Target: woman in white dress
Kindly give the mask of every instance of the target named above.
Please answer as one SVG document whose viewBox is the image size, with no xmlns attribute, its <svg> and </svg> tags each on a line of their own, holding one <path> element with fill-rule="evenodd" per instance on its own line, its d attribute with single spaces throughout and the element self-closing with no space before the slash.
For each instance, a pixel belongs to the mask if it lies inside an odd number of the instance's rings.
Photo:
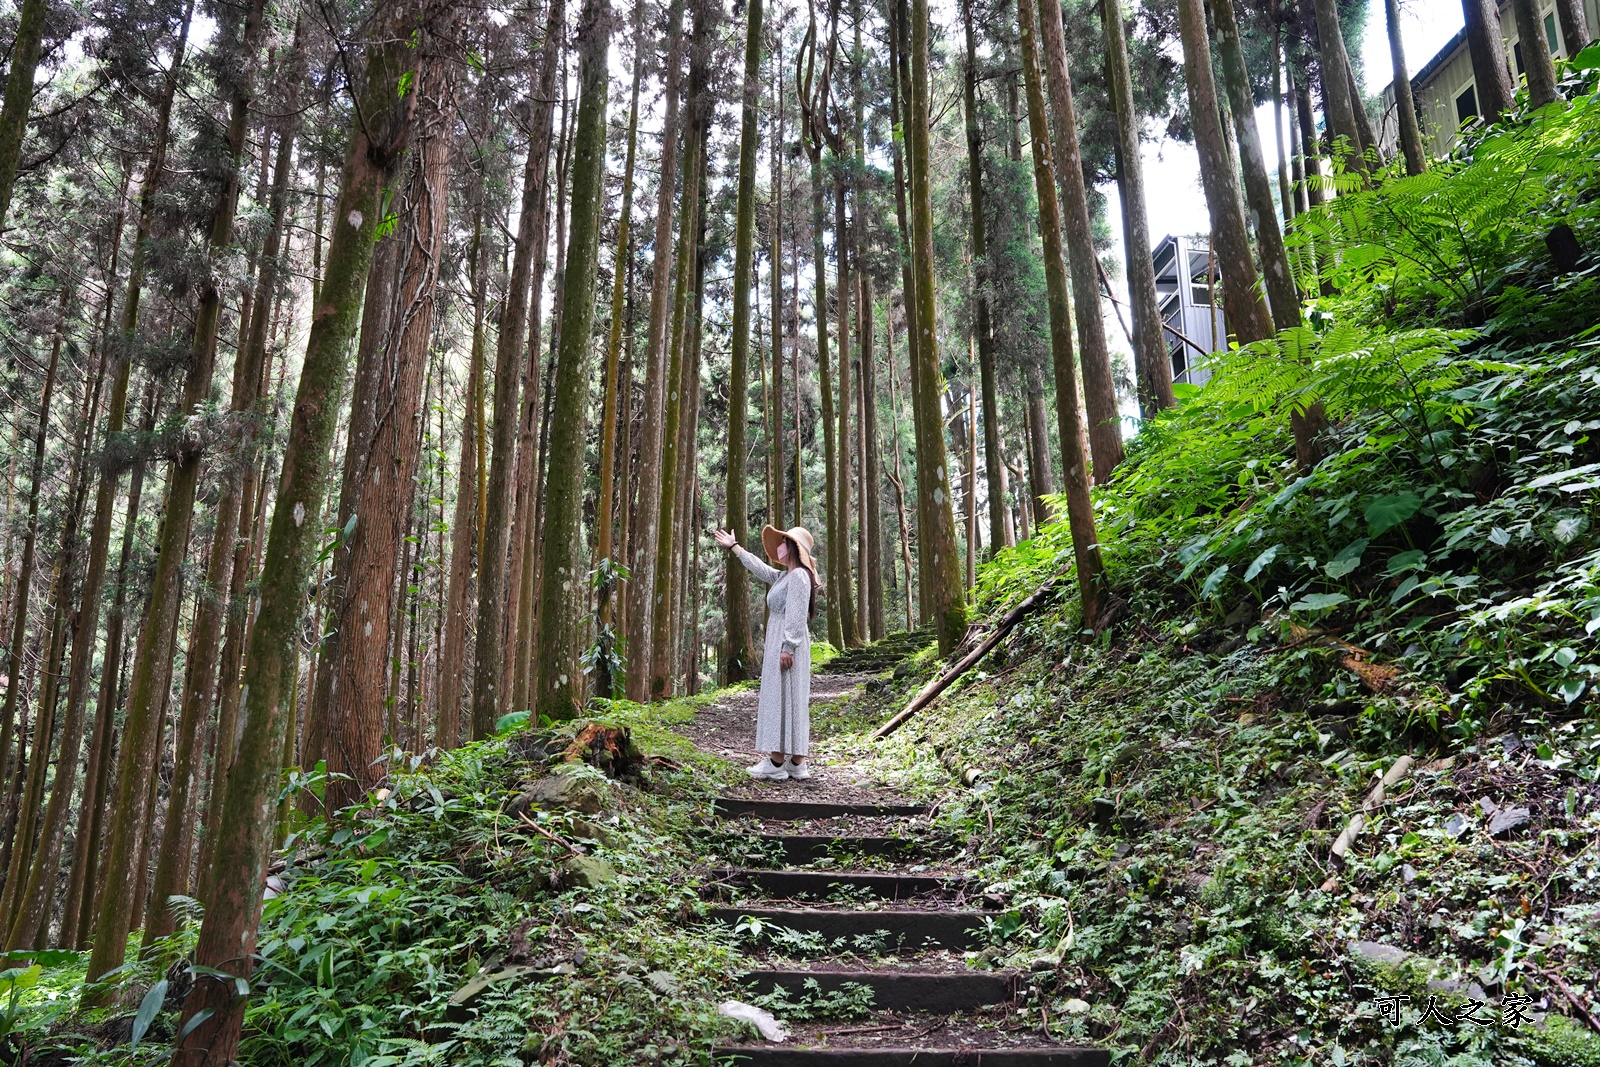
<svg viewBox="0 0 1600 1067">
<path fill-rule="evenodd" d="M 729 531 L 713 531 L 718 543 L 731 551 L 756 578 L 771 586 L 767 598 L 768 614 L 756 731 L 756 749 L 765 755 L 746 770 L 752 777 L 764 779 L 806 779 L 811 773 L 805 761 L 809 751 L 810 621 L 815 611 L 817 583 L 812 534 L 800 526 L 783 531 L 769 525 L 761 533 L 766 554 L 779 565 L 771 566 L 743 548 Z"/>
</svg>

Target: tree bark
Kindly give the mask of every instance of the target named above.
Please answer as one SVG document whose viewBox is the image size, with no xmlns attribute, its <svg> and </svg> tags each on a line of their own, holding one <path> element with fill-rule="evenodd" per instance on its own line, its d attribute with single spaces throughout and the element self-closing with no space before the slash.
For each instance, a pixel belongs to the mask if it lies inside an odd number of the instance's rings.
<svg viewBox="0 0 1600 1067">
<path fill-rule="evenodd" d="M 707 92 L 711 14 L 703 3 L 693 5 L 694 24 L 689 44 L 690 59 L 684 139 L 683 182 L 676 260 L 677 283 L 673 307 L 665 382 L 667 393 L 662 429 L 661 457 L 655 475 L 659 481 L 653 540 L 655 548 L 652 598 L 650 602 L 650 666 L 648 691 L 651 699 L 661 699 L 671 694 L 673 673 L 673 624 L 672 620 L 674 548 L 681 483 L 679 479 L 681 425 L 686 402 L 685 377 L 691 308 L 698 258 L 700 183 L 705 179 L 704 152 L 709 120 Z"/>
<path fill-rule="evenodd" d="M 836 308 L 837 374 L 838 386 L 835 489 L 838 495 L 836 508 L 837 540 L 831 540 L 829 546 L 838 576 L 837 607 L 842 631 L 843 647 L 854 648 L 862 644 L 857 615 L 853 568 L 851 564 L 852 472 L 851 455 L 854 451 L 850 426 L 852 396 L 850 324 L 852 307 L 851 252 L 846 213 L 846 180 L 836 165 L 834 183 L 835 214 L 834 241 L 836 264 L 835 304 Z M 842 164 L 846 148 L 841 128 L 834 149 L 836 164 Z M 838 38 L 835 24 L 832 37 Z"/>
<path fill-rule="evenodd" d="M 1311 103 L 1307 72 L 1291 64 L 1291 83 L 1293 87 L 1295 111 L 1301 136 L 1304 182 L 1301 190 L 1305 198 L 1305 211 L 1321 205 L 1326 201 L 1322 186 L 1317 133 Z"/>
<path fill-rule="evenodd" d="M 518 228 L 498 337 L 494 368 L 493 431 L 479 561 L 479 589 L 470 740 L 479 740 L 491 734 L 507 695 L 503 685 L 508 647 L 507 630 L 508 542 L 513 516 L 513 472 L 517 465 L 518 387 L 527 334 L 530 296 L 536 303 L 540 294 L 529 291 L 533 257 L 544 244 L 550 128 L 563 0 L 550 0 L 544 41 L 538 53 L 535 96 L 527 160 L 525 166 Z"/>
<path fill-rule="evenodd" d="M 1274 17 L 1272 28 L 1272 78 L 1274 137 L 1277 149 L 1277 174 L 1281 215 L 1285 231 L 1292 222 L 1294 215 L 1293 185 L 1290 178 L 1284 131 L 1284 122 L 1281 31 L 1281 21 Z"/>
<path fill-rule="evenodd" d="M 366 448 L 346 458 L 361 489 L 348 519 L 342 549 L 348 560 L 343 609 L 336 625 L 340 635 L 334 656 L 325 662 L 338 710 L 327 718 L 324 754 L 330 776 L 323 801 L 330 812 L 356 803 L 388 774 L 380 764 L 386 732 L 398 743 L 397 691 L 388 669 L 394 659 L 388 643 L 405 623 L 395 615 L 392 593 L 407 540 L 420 450 L 416 445 L 420 401 L 434 326 L 439 263 L 443 252 L 451 166 L 450 151 L 456 108 L 455 64 L 447 59 L 441 41 L 426 35 L 420 43 L 413 91 L 410 176 L 397 210 L 402 221 L 396 233 L 399 276 L 392 293 L 384 339 L 372 353 L 375 364 L 371 373 L 358 366 L 356 375 L 373 383 Z M 402 571 L 398 575 L 403 590 L 410 578 Z"/>
<path fill-rule="evenodd" d="M 771 318 L 770 333 L 772 348 L 771 392 L 766 396 L 771 430 L 769 445 L 773 470 L 773 498 L 769 503 L 769 524 L 784 528 L 785 480 L 788 476 L 784 459 L 783 347 L 785 334 L 782 241 L 784 188 L 782 159 L 784 146 L 785 116 L 783 97 L 783 44 L 781 31 L 773 34 L 775 46 L 772 51 L 774 79 L 772 111 L 776 129 L 770 139 L 771 255 Z"/>
<path fill-rule="evenodd" d="M 639 96 L 644 67 L 643 6 L 635 6 L 634 27 L 635 65 L 632 83 L 622 184 L 622 197 L 613 265 L 613 277 L 600 435 L 600 484 L 597 505 L 597 561 L 610 561 L 614 553 L 613 538 L 619 403 L 623 409 L 623 423 L 627 421 L 629 382 L 621 377 L 625 302 L 629 272 Z M 595 668 L 595 695 L 611 699 L 614 682 L 608 662 L 602 661 Z M 613 595 L 609 589 L 601 594 L 597 606 L 597 625 L 601 628 L 613 625 Z M 624 466 L 622 496 L 626 497 L 628 478 Z M 627 453 L 624 448 L 622 463 L 627 464 Z"/>
<path fill-rule="evenodd" d="M 555 399 L 548 450 L 549 460 L 542 542 L 536 712 L 558 719 L 572 718 L 581 710 L 582 694 L 578 666 L 583 620 L 572 609 L 573 593 L 583 582 L 580 536 L 584 458 L 585 413 L 588 397 L 588 355 L 595 314 L 600 209 L 603 201 L 608 80 L 606 61 L 611 32 L 611 12 L 607 0 L 585 0 L 577 32 L 580 48 L 579 97 L 572 172 L 571 229 L 561 302 L 559 351 L 552 393 Z"/>
<path fill-rule="evenodd" d="M 1133 331 L 1133 344 L 1142 415 L 1147 418 L 1174 404 L 1171 370 L 1155 286 L 1139 138 L 1140 118 L 1134 103 L 1121 0 L 1102 0 L 1102 18 L 1107 47 L 1107 81 L 1116 121 L 1115 153 Z"/>
<path fill-rule="evenodd" d="M 10 49 L 10 59 L 3 100 L 0 104 L 0 228 L 7 220 L 15 184 L 22 145 L 27 129 L 30 108 L 35 88 L 35 78 L 48 11 L 46 0 L 22 0 L 18 12 L 17 28 Z"/>
<path fill-rule="evenodd" d="M 1274 324 L 1281 331 L 1299 324 L 1301 316 L 1300 298 L 1286 252 L 1255 115 L 1255 105 L 1232 0 L 1211 0 L 1224 82 L 1233 119 L 1245 192 L 1262 265 L 1265 288 Z"/>
<path fill-rule="evenodd" d="M 466 646 L 469 593 L 475 559 L 477 503 L 476 474 L 479 439 L 472 409 L 482 388 L 486 342 L 485 335 L 486 283 L 482 260 L 483 194 L 481 187 L 475 190 L 477 200 L 474 233 L 468 259 L 473 306 L 473 328 L 465 393 L 469 410 L 463 414 L 455 502 L 451 527 L 451 548 L 448 584 L 444 602 L 445 628 L 440 659 L 435 744 L 442 750 L 448 751 L 460 745 L 461 686 L 466 675 Z"/>
<path fill-rule="evenodd" d="M 1084 456 L 1077 431 L 1079 399 L 1073 367 L 1067 274 L 1065 265 L 1050 139 L 1045 116 L 1044 76 L 1040 68 L 1033 0 L 1019 0 L 1018 12 L 1024 80 L 1043 243 L 1052 350 L 1057 390 L 1057 417 L 1066 487 L 1067 513 L 1077 567 L 1084 625 L 1093 626 L 1100 613 L 1103 571 Z"/>
<path fill-rule="evenodd" d="M 831 64 L 825 62 L 819 79 L 816 69 L 818 45 L 814 13 L 798 61 L 797 82 L 802 114 L 802 141 L 811 163 L 810 173 L 813 250 L 814 302 L 822 427 L 824 442 L 824 524 L 828 553 L 823 562 L 826 586 L 827 624 L 830 643 L 841 649 L 845 644 L 838 558 L 844 539 L 838 528 L 837 446 L 831 356 L 828 334 L 828 312 L 824 241 L 823 158 L 828 71 Z"/>
<path fill-rule="evenodd" d="M 732 292 L 732 320 L 725 498 L 727 528 L 741 545 L 748 541 L 747 471 L 745 466 L 750 346 L 750 291 L 754 278 L 757 150 L 759 146 L 757 107 L 760 88 L 763 0 L 748 0 L 745 42 Z M 752 650 L 749 576 L 745 567 L 728 553 L 724 568 L 726 643 L 720 665 L 724 682 L 730 684 L 756 676 L 758 670 Z"/>
<path fill-rule="evenodd" d="M 1186 81 L 1210 220 L 1213 245 L 1224 280 L 1223 295 L 1226 323 L 1241 345 L 1272 336 L 1273 323 L 1253 262 L 1236 174 L 1228 156 L 1213 76 L 1213 68 L 1202 0 L 1178 0 Z"/>
<path fill-rule="evenodd" d="M 638 495 L 633 510 L 630 577 L 627 590 L 628 648 L 627 694 L 631 700 L 642 701 L 650 696 L 652 623 L 657 581 L 655 566 L 658 553 L 660 498 L 663 479 L 664 421 L 668 374 L 664 359 L 668 315 L 672 304 L 671 240 L 679 156 L 684 0 L 670 0 L 667 17 L 662 139 L 652 248 L 654 252 L 645 356 L 643 415 L 639 445 Z"/>
<path fill-rule="evenodd" d="M 861 376 L 864 480 L 862 511 L 868 549 L 865 571 L 868 637 L 875 642 L 886 635 L 883 575 L 882 487 L 883 483 L 879 437 L 879 394 L 874 343 L 875 321 L 872 275 L 862 272 Z"/>
<path fill-rule="evenodd" d="M 1099 293 L 1098 258 L 1094 248 L 1087 191 L 1077 129 L 1076 107 L 1065 47 L 1060 3 L 1044 0 L 1039 15 L 1044 64 L 1052 107 L 1056 145 L 1052 156 L 1061 182 L 1068 265 L 1071 277 L 1094 482 L 1104 484 L 1124 457 L 1120 420 Z"/>
<path fill-rule="evenodd" d="M 1475 82 L 1476 100 L 1479 112 L 1487 124 L 1498 123 L 1512 106 L 1514 89 L 1508 68 L 1506 51 L 1495 0 L 1462 0 L 1464 26 Z M 1333 0 L 1319 0 L 1330 4 Z"/>
<path fill-rule="evenodd" d="M 168 486 L 158 557 L 144 624 L 143 656 L 136 658 L 119 763 L 117 816 L 107 850 L 106 882 L 99 911 L 87 977 L 92 982 L 124 961 L 126 930 L 139 905 L 128 882 L 139 825 L 149 815 L 139 794 L 141 768 L 150 766 L 162 694 L 154 685 L 172 656 L 165 639 L 177 618 L 182 565 L 188 544 L 203 457 L 198 441 L 184 441 Z M 220 77 L 219 92 L 229 101 L 230 115 L 226 133 L 226 164 L 213 208 L 207 242 L 207 253 L 217 257 L 231 244 L 240 185 L 239 167 L 245 140 L 249 106 L 254 94 L 253 75 L 263 29 L 264 0 L 253 0 L 243 13 L 224 20 L 225 39 L 232 41 L 240 64 Z M 180 409 L 187 418 L 207 400 L 213 375 L 223 298 L 218 278 L 208 273 L 201 282 Z M 85 1003 L 98 1003 L 102 991 L 86 984 Z"/>
<path fill-rule="evenodd" d="M 1572 58 L 1590 44 L 1592 39 L 1587 24 L 1583 0 L 1556 0 L 1555 5 L 1564 50 L 1567 58 Z"/>
<path fill-rule="evenodd" d="M 1529 92 L 1530 108 L 1537 109 L 1555 101 L 1558 97 L 1555 71 L 1537 0 L 1510 0 L 1517 28 L 1524 70 Z M 1386 0 L 1386 4 L 1392 4 L 1397 0 Z M 1391 43 L 1395 39 L 1391 31 Z"/>
<path fill-rule="evenodd" d="M 1402 40 L 1398 0 L 1385 0 L 1386 29 L 1392 65 L 1392 83 L 1395 93 L 1395 101 L 1400 145 L 1409 175 L 1422 174 L 1426 168 L 1426 157 Z"/>
<path fill-rule="evenodd" d="M 1318 37 L 1323 87 L 1323 104 L 1330 140 L 1345 138 L 1344 155 L 1347 169 L 1364 172 L 1366 165 L 1362 152 L 1362 141 L 1354 110 L 1361 105 L 1359 100 L 1352 97 L 1346 72 L 1349 63 L 1335 0 L 1313 0 Z M 1199 21 L 1200 33 L 1204 33 L 1204 16 Z M 1477 0 L 1463 0 L 1465 4 Z M 1186 71 L 1188 66 L 1186 49 Z"/>
<path fill-rule="evenodd" d="M 915 375 L 920 381 L 924 402 L 917 418 L 925 426 L 918 453 L 918 495 L 927 500 L 929 522 L 918 531 L 928 570 L 930 602 L 926 613 L 933 617 L 941 655 L 949 655 L 966 634 L 966 607 L 956 543 L 946 450 L 937 398 L 941 390 L 936 330 L 937 317 L 933 247 L 930 159 L 931 76 L 929 47 L 928 0 L 913 0 L 910 27 L 911 100 L 908 110 L 912 200 L 913 266 L 916 277 L 915 326 L 919 338 L 915 350 Z"/>
<path fill-rule="evenodd" d="M 343 172 L 325 272 L 312 317 L 262 572 L 259 607 L 244 675 L 243 723 L 234 760 L 223 777 L 227 783 L 214 861 L 214 885 L 195 951 L 195 964 L 247 979 L 252 972 L 266 861 L 275 824 L 266 814 L 277 786 L 284 739 L 285 712 L 298 671 L 298 635 L 321 522 L 333 437 L 346 377 L 346 361 L 388 189 L 403 158 L 416 94 L 400 97 L 394 89 L 415 61 L 410 39 L 437 9 L 392 11 L 366 54 L 365 75 Z M 244 1007 L 232 980 L 202 973 L 183 1004 L 173 1067 L 224 1067 L 236 1058 Z"/>
<path fill-rule="evenodd" d="M 966 51 L 963 83 L 971 237 L 976 289 L 974 320 L 982 395 L 986 477 L 989 485 L 988 504 L 991 553 L 1004 544 L 1004 519 L 1003 466 L 1000 461 L 996 360 L 989 294 L 990 286 L 984 193 L 982 178 L 982 144 L 977 106 L 977 42 L 972 10 L 974 0 L 963 0 L 962 12 Z"/>
</svg>

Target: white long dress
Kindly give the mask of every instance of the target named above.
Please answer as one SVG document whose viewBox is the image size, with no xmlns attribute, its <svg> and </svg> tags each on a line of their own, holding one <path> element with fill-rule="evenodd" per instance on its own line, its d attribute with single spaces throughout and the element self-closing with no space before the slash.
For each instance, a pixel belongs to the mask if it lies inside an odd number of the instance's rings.
<svg viewBox="0 0 1600 1067">
<path fill-rule="evenodd" d="M 809 754 L 809 710 L 810 654 L 809 608 L 812 591 L 810 574 L 803 568 L 780 571 L 740 546 L 735 547 L 736 556 L 757 579 L 772 586 L 767 596 L 768 615 L 755 742 L 756 752 L 805 756 Z M 782 652 L 793 655 L 793 666 L 785 672 L 779 663 Z"/>
</svg>

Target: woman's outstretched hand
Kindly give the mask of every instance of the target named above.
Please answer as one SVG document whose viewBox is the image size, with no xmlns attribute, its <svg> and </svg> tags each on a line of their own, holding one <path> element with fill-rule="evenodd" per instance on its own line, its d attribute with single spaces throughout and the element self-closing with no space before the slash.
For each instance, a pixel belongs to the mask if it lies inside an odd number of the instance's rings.
<svg viewBox="0 0 1600 1067">
<path fill-rule="evenodd" d="M 780 654 L 780 666 L 782 670 L 788 670 L 792 668 L 794 663 L 794 657 L 792 653 L 785 652 Z"/>
<path fill-rule="evenodd" d="M 736 539 L 730 531 L 724 530 L 713 530 L 712 534 L 717 543 L 726 549 L 732 549 L 737 543 Z"/>
</svg>

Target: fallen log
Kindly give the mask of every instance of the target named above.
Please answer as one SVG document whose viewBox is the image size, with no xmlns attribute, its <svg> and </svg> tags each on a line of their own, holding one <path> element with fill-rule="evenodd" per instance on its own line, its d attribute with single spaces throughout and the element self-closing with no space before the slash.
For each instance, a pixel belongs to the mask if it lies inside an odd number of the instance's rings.
<svg viewBox="0 0 1600 1067">
<path fill-rule="evenodd" d="M 882 725 L 872 736 L 872 740 L 881 740 L 890 735 L 916 713 L 930 704 L 952 684 L 973 667 L 1004 638 L 1020 621 L 1046 601 L 1055 588 L 1057 582 L 1051 581 L 1020 602 L 1004 616 L 984 640 L 952 667 L 928 683 L 908 704 L 904 709 Z"/>
</svg>

